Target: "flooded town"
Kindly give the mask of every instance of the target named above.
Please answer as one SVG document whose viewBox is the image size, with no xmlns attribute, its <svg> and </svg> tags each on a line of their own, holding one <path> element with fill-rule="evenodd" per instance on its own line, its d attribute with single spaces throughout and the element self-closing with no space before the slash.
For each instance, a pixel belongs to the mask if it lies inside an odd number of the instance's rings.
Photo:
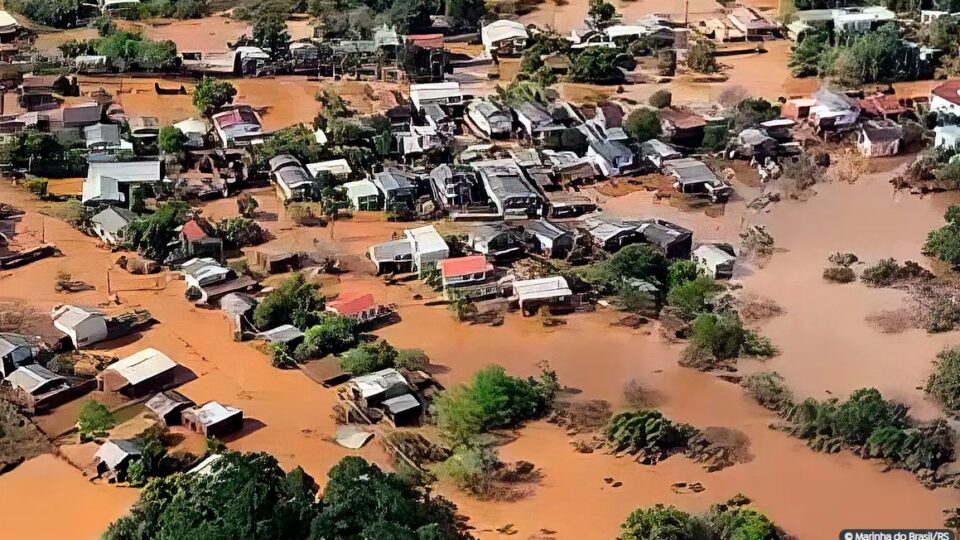
<svg viewBox="0 0 960 540">
<path fill-rule="evenodd" d="M 239 0 L 9 0 L 0 9 L 0 506 L 0 538 L 140 540 L 162 539 L 461 540 L 473 539 L 752 540 L 887 538 L 875 530 L 940 540 L 960 532 L 960 1 L 689 0 Z"/>
</svg>

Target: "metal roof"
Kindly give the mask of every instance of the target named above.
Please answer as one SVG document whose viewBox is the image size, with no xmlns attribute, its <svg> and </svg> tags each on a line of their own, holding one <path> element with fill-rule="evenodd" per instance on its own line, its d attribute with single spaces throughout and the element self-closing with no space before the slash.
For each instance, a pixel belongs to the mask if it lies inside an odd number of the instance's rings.
<svg viewBox="0 0 960 540">
<path fill-rule="evenodd" d="M 117 373 L 131 384 L 138 384 L 174 369 L 178 364 L 163 353 L 153 348 L 148 348 L 122 359 L 107 367 L 105 371 L 112 371 Z"/>
<path fill-rule="evenodd" d="M 84 139 L 88 147 L 94 145 L 101 144 L 120 145 L 120 130 L 118 125 L 114 124 L 105 124 L 99 123 L 94 125 L 83 127 Z"/>
<path fill-rule="evenodd" d="M 408 393 L 399 396 L 384 400 L 383 405 L 393 414 L 397 414 L 421 407 L 419 401 L 412 395 Z"/>
<path fill-rule="evenodd" d="M 4 379 L 15 389 L 19 388 L 28 393 L 32 394 L 42 386 L 52 382 L 66 382 L 66 378 L 55 373 L 42 366 L 35 364 L 28 364 L 19 367 Z"/>
<path fill-rule="evenodd" d="M 407 239 L 411 242 L 414 252 L 420 254 L 438 252 L 448 252 L 449 248 L 445 241 L 432 225 L 428 225 L 412 229 L 406 229 L 404 233 Z"/>
<path fill-rule="evenodd" d="M 181 393 L 174 391 L 167 391 L 156 394 L 145 403 L 146 408 L 161 417 L 174 411 L 178 408 L 189 406 L 193 406 L 195 403 Z"/>
<path fill-rule="evenodd" d="M 91 223 L 98 224 L 106 233 L 114 234 L 126 227 L 139 217 L 129 210 L 108 206 L 107 208 L 90 218 Z"/>
<path fill-rule="evenodd" d="M 288 343 L 304 337 L 304 333 L 293 325 L 286 324 L 259 333 L 258 336 L 270 343 L 275 343 L 279 342 L 284 343 Z"/>
<path fill-rule="evenodd" d="M 238 408 L 223 405 L 215 401 L 211 401 L 200 407 L 192 407 L 184 410 L 184 413 L 194 414 L 203 426 L 209 426 L 214 425 L 234 417 L 238 415 L 242 415 L 242 410 Z"/>
<path fill-rule="evenodd" d="M 0 357 L 5 356 L 18 349 L 25 346 L 31 347 L 33 343 L 31 339 L 27 336 L 20 334 L 8 332 L 0 332 Z"/>
<path fill-rule="evenodd" d="M 705 183 L 715 184 L 720 182 L 715 174 L 701 161 L 691 158 L 682 158 L 684 159 L 671 160 L 664 162 L 663 168 L 678 179 L 678 182 L 682 185 Z"/>
<path fill-rule="evenodd" d="M 139 446 L 135 441 L 126 439 L 109 439 L 101 445 L 94 456 L 107 466 L 109 470 L 113 470 L 128 457 L 141 455 L 141 450 Z"/>
<path fill-rule="evenodd" d="M 361 396 L 365 398 L 381 394 L 394 387 L 408 385 L 407 380 L 396 369 L 390 368 L 352 378 L 350 381 L 360 392 Z"/>
<path fill-rule="evenodd" d="M 104 319 L 103 315 L 97 312 L 89 311 L 79 307 L 70 305 L 63 305 L 53 310 L 51 314 L 53 321 L 61 325 L 71 329 L 75 328 L 90 318 L 97 318 Z"/>
<path fill-rule="evenodd" d="M 335 159 L 321 162 L 307 164 L 306 167 L 312 176 L 316 177 L 321 172 L 328 172 L 333 175 L 347 175 L 353 172 L 346 159 Z"/>
<path fill-rule="evenodd" d="M 553 276 L 549 277 L 527 280 L 519 280 L 513 282 L 514 291 L 521 301 L 571 295 L 572 293 L 565 278 L 561 276 Z"/>
<path fill-rule="evenodd" d="M 502 19 L 481 27 L 481 39 L 483 44 L 488 47 L 494 46 L 497 42 L 510 39 L 527 38 L 528 34 L 526 27 L 520 22 L 504 19 Z"/>
</svg>

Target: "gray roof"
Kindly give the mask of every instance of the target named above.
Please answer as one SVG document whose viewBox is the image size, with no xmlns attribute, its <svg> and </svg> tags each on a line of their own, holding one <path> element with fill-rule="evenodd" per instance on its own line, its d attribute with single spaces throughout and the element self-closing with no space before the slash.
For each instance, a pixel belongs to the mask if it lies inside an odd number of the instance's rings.
<svg viewBox="0 0 960 540">
<path fill-rule="evenodd" d="M 600 216 L 588 219 L 583 222 L 585 227 L 591 236 L 602 242 L 605 242 L 622 234 L 636 232 L 636 226 L 629 224 L 617 219 L 603 216 Z"/>
<path fill-rule="evenodd" d="M 595 152 L 610 162 L 615 163 L 619 160 L 628 160 L 632 159 L 634 155 L 632 150 L 623 144 L 616 141 L 604 140 L 594 140 L 589 143 Z"/>
<path fill-rule="evenodd" d="M 76 123 L 88 123 L 97 122 L 101 117 L 102 110 L 100 105 L 95 102 L 64 106 L 63 109 L 63 121 L 65 124 Z"/>
<path fill-rule="evenodd" d="M 572 232 L 559 225 L 546 220 L 537 220 L 528 222 L 524 226 L 525 230 L 535 235 L 554 240 L 563 236 L 572 234 Z"/>
<path fill-rule="evenodd" d="M 167 391 L 156 394 L 146 402 L 145 406 L 157 415 L 162 417 L 177 409 L 195 405 L 194 402 L 179 392 L 173 391 Z"/>
<path fill-rule="evenodd" d="M 108 207 L 91 218 L 90 221 L 100 225 L 103 230 L 109 233 L 114 234 L 126 227 L 132 222 L 138 219 L 137 215 L 128 210 L 111 206 Z"/>
<path fill-rule="evenodd" d="M 268 163 L 271 172 L 275 172 L 283 167 L 291 165 L 302 166 L 301 162 L 295 157 L 289 154 L 281 154 L 270 159 Z"/>
<path fill-rule="evenodd" d="M 424 116 L 431 118 L 437 123 L 441 123 L 449 118 L 449 116 L 440 105 L 433 103 L 424 104 L 421 110 Z"/>
<path fill-rule="evenodd" d="M 28 364 L 19 367 L 8 376 L 5 380 L 11 384 L 14 388 L 18 388 L 30 394 L 33 394 L 49 383 L 66 382 L 65 378 L 53 372 L 42 366 L 35 364 Z"/>
<path fill-rule="evenodd" d="M 665 161 L 663 166 L 665 170 L 677 177 L 678 181 L 682 185 L 706 183 L 715 184 L 719 182 L 715 174 L 701 161 L 691 158 L 685 158 L 681 159 Z"/>
<path fill-rule="evenodd" d="M 229 313 L 241 315 L 246 313 L 255 307 L 257 303 L 253 297 L 247 294 L 236 292 L 225 295 L 219 302 L 221 310 Z"/>
<path fill-rule="evenodd" d="M 414 396 L 410 394 L 404 394 L 399 396 L 384 400 L 383 405 L 393 414 L 398 414 L 406 411 L 415 409 L 420 407 L 420 404 Z"/>
<path fill-rule="evenodd" d="M 637 228 L 643 236 L 646 242 L 665 247 L 675 242 L 683 240 L 692 236 L 692 231 L 667 221 L 655 219 L 641 221 Z"/>
<path fill-rule="evenodd" d="M 5 356 L 22 347 L 32 347 L 33 343 L 32 339 L 30 337 L 19 334 L 7 332 L 2 332 L 0 335 L 0 357 Z"/>
<path fill-rule="evenodd" d="M 129 182 L 156 182 L 161 180 L 161 162 L 158 160 L 151 160 L 147 161 L 111 162 L 90 162 L 88 166 L 87 180 L 98 175 L 117 179 L 120 183 Z"/>
<path fill-rule="evenodd" d="M 404 239 L 394 240 L 375 245 L 370 248 L 370 253 L 371 259 L 375 262 L 408 261 L 412 260 L 413 252 L 413 248 L 409 240 Z"/>
<path fill-rule="evenodd" d="M 141 450 L 139 446 L 135 441 L 126 439 L 110 439 L 103 443 L 94 455 L 111 470 L 115 469 L 119 465 L 128 457 L 141 455 Z"/>
<path fill-rule="evenodd" d="M 278 342 L 287 343 L 294 341 L 303 337 L 304 333 L 294 326 L 289 324 L 285 324 L 275 328 L 261 332 L 258 335 L 266 341 L 270 343 L 274 343 Z"/>
<path fill-rule="evenodd" d="M 522 171 L 513 160 L 492 160 L 473 164 L 480 173 L 492 196 L 501 201 L 516 197 L 538 197 L 536 191 L 524 180 Z"/>
<path fill-rule="evenodd" d="M 388 167 L 385 170 L 374 175 L 374 182 L 381 191 L 385 194 L 389 194 L 390 192 L 416 189 L 416 182 L 417 175 L 394 167 Z"/>
<path fill-rule="evenodd" d="M 528 119 L 535 127 L 539 127 L 549 125 L 553 123 L 553 117 L 546 108 L 532 102 L 524 102 L 515 106 L 514 109 L 518 114 Z"/>
</svg>

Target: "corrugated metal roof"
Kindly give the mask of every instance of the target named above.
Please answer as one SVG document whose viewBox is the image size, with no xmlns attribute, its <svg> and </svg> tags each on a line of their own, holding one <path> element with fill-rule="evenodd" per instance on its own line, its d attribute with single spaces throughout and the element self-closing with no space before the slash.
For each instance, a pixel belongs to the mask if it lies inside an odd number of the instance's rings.
<svg viewBox="0 0 960 540">
<path fill-rule="evenodd" d="M 122 359 L 106 368 L 106 370 L 113 371 L 117 373 L 131 384 L 137 384 L 162 374 L 175 368 L 178 364 L 162 352 L 152 348 L 148 348 Z"/>
</svg>

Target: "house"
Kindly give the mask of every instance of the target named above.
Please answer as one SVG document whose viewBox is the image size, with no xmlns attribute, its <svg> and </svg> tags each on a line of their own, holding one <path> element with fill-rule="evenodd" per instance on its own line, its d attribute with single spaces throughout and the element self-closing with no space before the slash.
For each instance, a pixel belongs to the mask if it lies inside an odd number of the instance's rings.
<svg viewBox="0 0 960 540">
<path fill-rule="evenodd" d="M 818 102 L 813 98 L 793 98 L 786 101 L 781 108 L 781 118 L 796 121 L 809 117 L 810 111 Z"/>
<path fill-rule="evenodd" d="M 763 130 L 750 128 L 751 129 L 745 129 L 736 135 L 728 144 L 728 156 L 732 159 L 737 157 L 754 159 L 759 163 L 763 163 L 766 157 L 775 155 L 779 144 Z"/>
<path fill-rule="evenodd" d="M 934 112 L 942 114 L 949 114 L 960 115 L 960 80 L 955 79 L 946 81 L 930 89 L 930 112 Z"/>
<path fill-rule="evenodd" d="M 879 6 L 867 6 L 865 7 L 845 7 L 833 9 L 821 9 L 798 11 L 793 14 L 793 21 L 787 27 L 790 38 L 795 40 L 806 30 L 832 28 L 837 32 L 863 33 L 876 28 L 886 22 L 896 20 L 896 14 L 887 8 Z"/>
<path fill-rule="evenodd" d="M 384 197 L 384 205 L 382 209 L 387 210 L 399 205 L 413 209 L 418 189 L 417 182 L 419 177 L 411 172 L 388 166 L 384 171 L 379 172 L 374 175 L 372 181 Z"/>
<path fill-rule="evenodd" d="M 231 322 L 233 327 L 233 337 L 234 341 L 242 341 L 244 338 L 244 331 L 249 325 L 250 316 L 257 303 L 256 299 L 249 295 L 241 292 L 231 292 L 220 298 L 219 303 L 220 309 L 229 316 Z"/>
<path fill-rule="evenodd" d="M 411 393 L 413 389 L 404 376 L 395 369 L 388 368 L 382 370 L 355 377 L 349 380 L 347 384 L 347 389 L 353 400 L 368 408 L 378 406 L 388 399 Z"/>
<path fill-rule="evenodd" d="M 79 90 L 75 79 L 72 80 L 63 75 L 37 75 L 29 74 L 24 76 L 18 89 L 18 105 L 27 111 L 49 110 L 56 108 L 63 102 L 64 96 L 78 96 Z"/>
<path fill-rule="evenodd" d="M 376 265 L 377 274 L 412 272 L 415 268 L 413 246 L 407 237 L 401 239 L 393 240 L 371 246 L 368 251 L 368 257 Z"/>
<path fill-rule="evenodd" d="M 381 198 L 381 194 L 375 183 L 368 180 L 358 180 L 342 184 L 348 198 L 351 202 L 352 208 L 359 211 L 374 211 L 381 210 L 384 206 Z"/>
<path fill-rule="evenodd" d="M 311 199 L 315 178 L 294 156 L 287 154 L 281 154 L 269 160 L 271 175 L 276 185 L 278 196 L 284 201 L 297 201 Z"/>
<path fill-rule="evenodd" d="M 346 180 L 353 172 L 347 160 L 341 158 L 332 160 L 306 164 L 306 167 L 313 178 L 318 179 L 323 175 L 329 175 L 338 180 Z"/>
<path fill-rule="evenodd" d="M 435 266 L 437 261 L 449 258 L 449 247 L 433 226 L 428 225 L 418 228 L 405 230 L 403 238 L 371 246 L 368 252 L 368 256 L 377 267 L 377 273 L 417 271 L 419 276 L 426 270 Z"/>
<path fill-rule="evenodd" d="M 469 256 L 442 260 L 436 264 L 440 270 L 442 283 L 445 295 L 450 288 L 480 284 L 487 281 L 494 269 L 493 265 L 489 263 L 484 255 Z"/>
<path fill-rule="evenodd" d="M 567 283 L 566 279 L 561 276 L 554 276 L 543 278 L 524 280 L 513 281 L 513 290 L 520 309 L 523 315 L 535 314 L 543 306 L 562 306 L 567 305 L 573 300 L 573 294 Z"/>
<path fill-rule="evenodd" d="M 40 350 L 36 339 L 24 335 L 11 332 L 0 332 L 0 375 L 6 377 L 19 367 L 32 361 L 35 356 L 39 354 Z"/>
<path fill-rule="evenodd" d="M 211 401 L 199 407 L 188 407 L 181 412 L 181 421 L 185 427 L 208 438 L 220 438 L 241 430 L 243 426 L 243 413 L 241 409 L 229 406 L 225 406 L 215 401 Z"/>
<path fill-rule="evenodd" d="M 565 258 L 575 246 L 574 233 L 560 225 L 546 220 L 535 220 L 525 223 L 523 227 L 525 232 L 530 238 L 534 251 L 553 258 Z"/>
<path fill-rule="evenodd" d="M 476 172 L 472 169 L 458 166 L 452 167 L 446 164 L 441 164 L 429 172 L 429 182 L 434 199 L 445 209 L 449 209 L 453 207 L 462 207 L 478 201 L 481 198 L 474 195 L 475 189 L 478 183 Z"/>
<path fill-rule="evenodd" d="M 438 134 L 442 133 L 449 136 L 453 135 L 456 129 L 456 125 L 453 117 L 447 109 L 440 105 L 435 103 L 426 103 L 420 111 L 420 115 L 427 126 L 433 128 Z M 411 125 L 411 132 L 415 126 Z"/>
<path fill-rule="evenodd" d="M 416 109 L 422 111 L 425 106 L 432 104 L 450 108 L 462 107 L 465 102 L 466 96 L 461 89 L 459 82 L 454 81 L 446 82 L 418 84 L 412 84 L 410 87 L 410 99 Z"/>
<path fill-rule="evenodd" d="M 748 40 L 752 38 L 759 38 L 766 35 L 774 35 L 778 33 L 780 29 L 779 25 L 771 21 L 752 8 L 744 7 L 739 7 L 733 9 L 727 16 L 730 23 L 742 33 Z"/>
<path fill-rule="evenodd" d="M 862 114 L 869 117 L 883 119 L 891 119 L 895 120 L 901 116 L 911 111 L 911 109 L 903 105 L 898 97 L 894 95 L 882 94 L 877 94 L 860 99 L 858 104 Z"/>
<path fill-rule="evenodd" d="M 251 46 L 240 46 L 233 50 L 233 73 L 236 75 L 252 75 L 256 76 L 263 71 L 271 59 L 271 55 L 259 47 Z"/>
<path fill-rule="evenodd" d="M 108 335 L 107 323 L 106 319 L 101 313 L 90 311 L 71 305 L 63 305 L 53 309 L 51 313 L 54 326 L 70 338 L 74 348 L 80 349 L 106 339 Z"/>
<path fill-rule="evenodd" d="M 663 168 L 665 173 L 673 176 L 677 179 L 673 186 L 680 192 L 687 194 L 701 194 L 707 196 L 712 202 L 725 202 L 732 193 L 732 188 L 721 179 L 701 161 L 691 158 L 683 158 L 664 162 Z"/>
<path fill-rule="evenodd" d="M 478 253 L 496 258 L 522 253 L 524 245 L 521 235 L 521 229 L 500 223 L 477 226 L 468 233 L 468 242 L 472 250 Z"/>
<path fill-rule="evenodd" d="M 586 155 L 593 159 L 598 169 L 603 176 L 607 177 L 620 175 L 626 170 L 634 167 L 634 154 L 632 150 L 625 145 L 616 141 L 604 140 L 594 140 L 589 143 L 588 149 Z"/>
<path fill-rule="evenodd" d="M 590 182 L 598 176 L 594 159 L 587 157 L 581 157 L 571 151 L 556 151 L 547 149 L 542 151 L 545 163 L 551 167 L 554 175 L 562 186 L 573 186 Z"/>
<path fill-rule="evenodd" d="M 161 352 L 152 348 L 148 348 L 120 360 L 109 366 L 97 375 L 98 389 L 102 391 L 118 392 L 132 398 L 140 397 L 163 389 L 174 382 L 174 373 L 179 364 Z"/>
<path fill-rule="evenodd" d="M 19 45 L 20 42 L 31 41 L 35 38 L 36 33 L 24 27 L 7 11 L 0 11 L 0 44 L 7 45 Z M 19 51 L 20 47 L 14 47 L 14 51 Z"/>
<path fill-rule="evenodd" d="M 195 406 L 194 402 L 182 394 L 175 391 L 171 390 L 155 394 L 145 403 L 145 407 L 155 415 L 167 427 L 181 424 L 181 414 L 184 409 Z"/>
<path fill-rule="evenodd" d="M 15 369 L 3 380 L 15 391 L 35 397 L 55 391 L 68 386 L 67 379 L 38 364 L 25 364 Z"/>
<path fill-rule="evenodd" d="M 223 260 L 223 250 L 222 239 L 212 234 L 210 227 L 205 220 L 198 218 L 186 222 L 180 229 L 180 247 L 177 259 L 181 260 L 189 258 L 206 257 L 211 257 L 217 260 Z"/>
<path fill-rule="evenodd" d="M 669 258 L 689 258 L 692 247 L 693 232 L 670 222 L 658 219 L 652 219 L 639 222 L 636 228 L 645 242 L 657 246 Z"/>
<path fill-rule="evenodd" d="M 432 122 L 427 126 L 411 125 L 409 131 L 394 134 L 397 140 L 399 151 L 408 162 L 430 152 L 442 149 L 444 144 L 441 132 L 452 134 L 453 130 L 452 120 L 449 124 L 436 124 Z M 440 108 L 434 105 L 428 105 L 427 110 Z M 433 117 L 427 116 L 428 120 Z"/>
<path fill-rule="evenodd" d="M 770 137 L 780 141 L 788 141 L 792 139 L 791 129 L 797 124 L 794 120 L 786 118 L 778 118 L 761 123 L 760 126 Z"/>
<path fill-rule="evenodd" d="M 251 107 L 246 105 L 238 105 L 211 116 L 214 131 L 222 145 L 226 148 L 230 148 L 246 146 L 260 142 L 266 134 L 262 128 L 262 121 L 259 114 Z"/>
<path fill-rule="evenodd" d="M 901 141 L 903 137 L 903 128 L 891 120 L 873 120 L 861 123 L 857 138 L 857 146 L 861 153 L 868 157 L 879 157 L 895 155 L 899 153 Z"/>
<path fill-rule="evenodd" d="M 715 279 L 728 279 L 732 277 L 736 257 L 719 246 L 711 244 L 706 244 L 697 247 L 693 252 L 691 258 L 705 274 Z"/>
<path fill-rule="evenodd" d="M 935 139 L 934 145 L 938 148 L 953 149 L 957 149 L 960 142 L 960 126 L 952 125 L 948 125 L 944 126 L 934 127 Z"/>
<path fill-rule="evenodd" d="M 104 209 L 90 218 L 90 226 L 93 233 L 103 241 L 106 245 L 113 246 L 118 246 L 123 244 L 125 240 L 126 232 L 128 226 L 140 217 L 128 210 L 112 206 L 109 206 Z"/>
<path fill-rule="evenodd" d="M 471 126 L 475 127 L 479 134 L 488 139 L 509 138 L 512 132 L 513 120 L 510 113 L 491 101 L 484 99 L 478 99 L 471 102 L 467 107 L 467 117 Z"/>
<path fill-rule="evenodd" d="M 131 462 L 139 458 L 143 453 L 137 441 L 126 439 L 109 439 L 100 446 L 95 454 L 94 466 L 99 477 L 105 477 L 112 482 L 117 482 L 126 480 L 127 470 Z"/>
<path fill-rule="evenodd" d="M 419 424 L 421 413 L 421 404 L 414 395 L 408 393 L 387 399 L 382 402 L 384 416 L 396 427 L 409 426 L 415 426 Z"/>
<path fill-rule="evenodd" d="M 129 119 L 128 124 L 131 137 L 143 141 L 152 141 L 158 137 L 161 125 L 158 118 L 150 116 L 135 116 Z"/>
<path fill-rule="evenodd" d="M 185 148 L 194 149 L 202 149 L 206 144 L 205 138 L 209 130 L 208 124 L 202 120 L 191 118 L 173 124 L 173 127 L 177 128 L 186 138 L 184 145 Z"/>
<path fill-rule="evenodd" d="M 473 162 L 473 166 L 478 173 L 487 195 L 496 207 L 499 214 L 505 219 L 521 219 L 532 218 L 540 215 L 542 211 L 542 199 L 535 189 L 526 179 L 523 171 L 513 159 L 499 159 Z"/>
<path fill-rule="evenodd" d="M 614 252 L 627 245 L 635 243 L 642 239 L 636 227 L 613 218 L 599 216 L 584 220 L 582 227 L 593 240 L 594 244 L 607 251 Z"/>
<path fill-rule="evenodd" d="M 513 107 L 513 111 L 525 137 L 536 142 L 553 145 L 562 134 L 565 128 L 555 123 L 553 115 L 542 105 L 527 101 Z"/>
<path fill-rule="evenodd" d="M 263 331 L 257 334 L 257 337 L 268 343 L 280 343 L 285 344 L 292 349 L 294 348 L 304 339 L 305 335 L 300 329 L 290 324 L 285 324 L 275 328 Z"/>
<path fill-rule="evenodd" d="M 98 123 L 83 128 L 83 137 L 87 148 L 92 151 L 102 151 L 133 150 L 132 143 L 122 140 L 120 136 L 120 126 L 116 124 L 106 124 Z"/>
<path fill-rule="evenodd" d="M 351 318 L 361 325 L 366 324 L 391 315 L 394 312 L 389 308 L 376 303 L 374 296 L 370 293 L 341 293 L 336 299 L 328 301 L 325 308 L 326 311 L 342 317 Z"/>
<path fill-rule="evenodd" d="M 526 46 L 529 35 L 524 24 L 513 20 L 502 19 L 481 27 L 481 40 L 487 55 L 492 57 L 514 55 L 520 54 Z"/>
<path fill-rule="evenodd" d="M 809 117 L 818 131 L 852 129 L 856 124 L 859 118 L 860 110 L 856 102 L 842 93 L 822 86 L 813 95 L 816 104 L 809 108 Z"/>
<path fill-rule="evenodd" d="M 194 258 L 189 260 L 181 266 L 181 273 L 183 274 L 187 289 L 195 288 L 201 290 L 206 287 L 229 280 L 233 275 L 233 271 L 222 265 L 214 259 L 209 257 L 204 257 L 200 258 Z"/>
<path fill-rule="evenodd" d="M 641 144 L 641 156 L 653 166 L 659 170 L 665 161 L 683 158 L 683 154 L 669 145 L 657 139 L 651 139 Z"/>
<path fill-rule="evenodd" d="M 145 161 L 127 161 L 123 162 L 101 161 L 90 161 L 88 165 L 88 171 L 82 187 L 82 203 L 87 204 L 102 202 L 111 203 L 120 203 L 129 201 L 130 190 L 134 186 L 145 184 L 156 184 L 162 180 L 162 162 L 158 160 L 147 160 Z"/>
<path fill-rule="evenodd" d="M 662 133 L 671 142 L 683 146 L 689 146 L 694 147 L 699 146 L 703 138 L 706 121 L 701 116 L 688 112 L 671 108 L 658 109 L 658 116 L 661 122 Z"/>
</svg>

